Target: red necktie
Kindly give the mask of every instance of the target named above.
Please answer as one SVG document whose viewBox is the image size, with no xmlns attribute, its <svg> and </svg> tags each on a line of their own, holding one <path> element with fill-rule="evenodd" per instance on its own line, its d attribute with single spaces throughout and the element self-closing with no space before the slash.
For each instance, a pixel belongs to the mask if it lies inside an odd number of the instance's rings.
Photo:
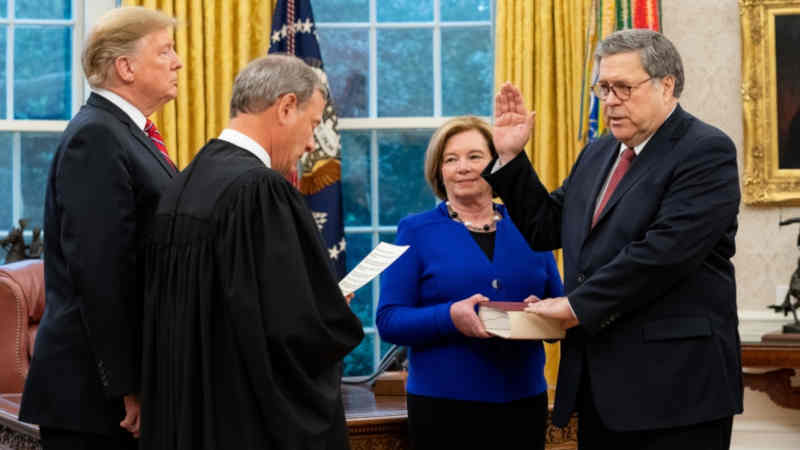
<svg viewBox="0 0 800 450">
<path fill-rule="evenodd" d="M 168 163 L 174 168 L 176 168 L 175 164 L 171 160 L 169 156 L 165 145 L 163 139 L 155 125 L 150 119 L 147 119 L 144 130 L 154 144 L 160 151 Z"/>
<path fill-rule="evenodd" d="M 620 160 L 611 177 L 605 192 L 595 212 L 592 222 L 592 227 L 594 227 L 600 215 L 620 181 L 628 170 L 632 161 L 636 155 L 632 149 L 627 148 L 622 152 Z"/>
</svg>

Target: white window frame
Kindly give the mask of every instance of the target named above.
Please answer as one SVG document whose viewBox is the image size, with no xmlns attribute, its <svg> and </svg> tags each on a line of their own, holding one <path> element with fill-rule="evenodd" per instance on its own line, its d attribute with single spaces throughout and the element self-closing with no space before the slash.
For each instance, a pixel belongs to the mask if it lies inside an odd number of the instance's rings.
<svg viewBox="0 0 800 450">
<path fill-rule="evenodd" d="M 16 25 L 72 26 L 72 68 L 71 117 L 75 114 L 88 96 L 89 92 L 82 69 L 80 57 L 85 37 L 92 24 L 105 12 L 117 6 L 117 0 L 72 0 L 72 18 L 55 20 L 51 19 L 17 19 L 8 14 L 4 18 L 0 18 L 0 25 L 7 25 L 6 71 L 7 69 L 6 85 L 0 87 L 7 93 L 6 106 L 9 115 L 13 114 L 14 102 L 14 63 L 13 38 Z M 0 132 L 12 132 L 12 221 L 11 226 L 16 227 L 22 213 L 22 167 L 21 132 L 62 132 L 68 124 L 69 120 L 28 120 L 0 119 Z M 15 0 L 8 0 L 8 12 L 14 11 Z M 10 230 L 0 229 L 0 238 L 5 238 Z M 32 231 L 26 230 L 25 236 L 30 238 Z"/>
<path fill-rule="evenodd" d="M 494 40 L 496 0 L 490 0 L 490 19 L 486 21 L 464 21 L 442 22 L 440 15 L 440 0 L 433 0 L 434 20 L 422 22 L 377 22 L 377 0 L 369 0 L 369 22 L 315 22 L 318 29 L 369 29 L 369 93 L 368 118 L 338 118 L 338 131 L 359 131 L 370 132 L 370 204 L 371 224 L 362 226 L 345 226 L 345 234 L 370 234 L 372 238 L 372 248 L 378 245 L 380 233 L 394 233 L 397 229 L 396 225 L 379 225 L 379 157 L 377 133 L 387 131 L 418 130 L 434 130 L 451 118 L 442 115 L 441 30 L 447 28 L 490 27 L 491 48 L 495 48 Z M 377 100 L 380 93 L 378 88 L 377 53 L 377 30 L 407 28 L 427 28 L 433 30 L 432 53 L 434 101 L 434 115 L 418 117 L 377 117 Z M 364 334 L 373 336 L 373 368 L 377 368 L 381 358 L 381 341 L 374 324 L 379 298 L 380 288 L 379 279 L 372 283 L 372 296 L 373 326 L 364 326 Z M 485 121 L 490 122 L 491 117 L 482 117 Z"/>
</svg>

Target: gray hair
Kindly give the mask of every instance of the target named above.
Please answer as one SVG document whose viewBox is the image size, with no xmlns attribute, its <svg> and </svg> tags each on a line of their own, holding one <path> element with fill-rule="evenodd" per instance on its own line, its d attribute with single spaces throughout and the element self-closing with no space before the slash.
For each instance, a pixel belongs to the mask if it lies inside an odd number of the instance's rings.
<svg viewBox="0 0 800 450">
<path fill-rule="evenodd" d="M 674 45 L 660 33 L 646 29 L 629 29 L 614 32 L 600 42 L 595 52 L 595 60 L 598 66 L 603 57 L 635 51 L 639 52 L 643 68 L 651 78 L 662 79 L 667 76 L 672 76 L 675 80 L 673 96 L 678 99 L 682 92 L 684 84 L 684 72 L 681 57 Z"/>
<path fill-rule="evenodd" d="M 289 93 L 294 93 L 297 97 L 298 106 L 304 104 L 313 94 L 316 89 L 327 99 L 328 91 L 324 83 L 311 66 L 295 56 L 279 54 L 271 54 L 251 61 L 246 67 L 241 70 L 235 79 L 230 106 L 230 119 L 241 113 L 259 113 L 270 107 L 282 96 Z"/>
</svg>

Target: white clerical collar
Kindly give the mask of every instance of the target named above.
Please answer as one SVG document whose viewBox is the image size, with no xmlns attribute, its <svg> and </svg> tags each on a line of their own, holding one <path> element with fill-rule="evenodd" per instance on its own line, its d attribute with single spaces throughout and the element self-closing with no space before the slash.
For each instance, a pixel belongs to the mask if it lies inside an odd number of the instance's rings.
<svg viewBox="0 0 800 450">
<path fill-rule="evenodd" d="M 236 130 L 228 128 L 225 128 L 218 137 L 218 139 L 231 143 L 248 151 L 254 155 L 265 164 L 266 167 L 271 168 L 271 158 L 264 148 L 254 140 L 248 136 Z"/>
<path fill-rule="evenodd" d="M 146 122 L 146 118 L 142 112 L 139 109 L 119 95 L 107 89 L 96 88 L 91 91 L 108 100 L 118 107 L 129 116 L 137 127 L 144 130 Z"/>
<path fill-rule="evenodd" d="M 653 136 L 655 132 L 650 135 L 642 142 L 638 145 L 632 149 L 637 157 L 641 152 L 645 146 Z M 619 154 L 621 155 L 625 148 L 629 148 L 625 144 L 621 143 L 619 149 Z M 665 123 L 674 112 L 677 107 L 677 103 L 668 115 L 664 122 Z"/>
</svg>

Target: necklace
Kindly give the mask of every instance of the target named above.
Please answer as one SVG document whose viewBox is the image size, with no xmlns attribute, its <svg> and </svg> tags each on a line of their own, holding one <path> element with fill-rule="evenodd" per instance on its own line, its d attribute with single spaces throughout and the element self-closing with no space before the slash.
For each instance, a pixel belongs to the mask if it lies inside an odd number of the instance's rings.
<svg viewBox="0 0 800 450">
<path fill-rule="evenodd" d="M 496 207 L 494 203 L 492 203 L 492 208 L 493 214 L 490 220 L 490 222 L 481 226 L 475 225 L 471 222 L 462 220 L 457 213 L 447 200 L 446 204 L 448 215 L 451 219 L 464 225 L 468 230 L 478 232 L 489 232 L 494 224 L 503 218 L 496 212 Z"/>
</svg>

